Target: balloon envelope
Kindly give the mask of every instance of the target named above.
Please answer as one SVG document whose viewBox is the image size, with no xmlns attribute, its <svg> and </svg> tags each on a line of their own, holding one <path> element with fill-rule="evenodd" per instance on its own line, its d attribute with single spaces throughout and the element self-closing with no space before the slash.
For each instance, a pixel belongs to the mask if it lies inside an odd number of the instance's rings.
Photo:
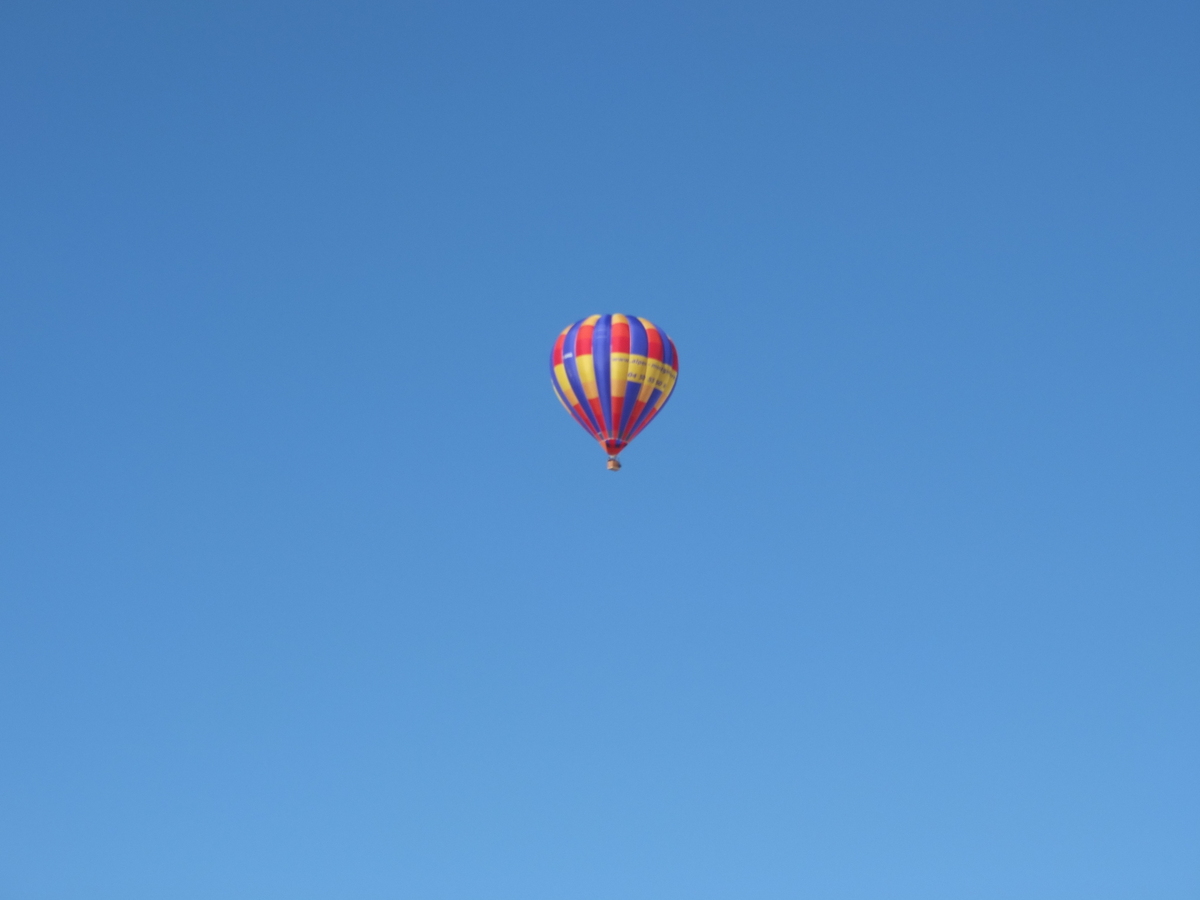
<svg viewBox="0 0 1200 900">
<path fill-rule="evenodd" d="M 602 445 L 610 457 L 616 457 L 659 412 L 673 391 L 678 373 L 678 356 L 674 343 L 662 330 L 646 319 L 618 314 L 590 316 L 568 327 L 557 337 L 551 357 L 552 381 L 556 393 L 564 406 L 586 431 Z"/>
</svg>

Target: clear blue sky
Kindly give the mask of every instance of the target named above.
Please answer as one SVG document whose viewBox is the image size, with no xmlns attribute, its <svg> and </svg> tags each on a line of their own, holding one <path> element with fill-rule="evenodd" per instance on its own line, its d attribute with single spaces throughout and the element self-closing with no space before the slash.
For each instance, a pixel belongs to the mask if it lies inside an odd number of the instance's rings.
<svg viewBox="0 0 1200 900">
<path fill-rule="evenodd" d="M 5 3 L 0 15 L 0 890 L 2 900 L 619 900 L 1194 899 L 1200 891 L 1200 13 L 1195 2 L 687 4 L 193 3 Z M 565 324 L 604 311 L 645 315 L 676 339 L 683 371 L 671 405 L 624 455 L 619 475 L 552 396 L 546 358 Z"/>
</svg>

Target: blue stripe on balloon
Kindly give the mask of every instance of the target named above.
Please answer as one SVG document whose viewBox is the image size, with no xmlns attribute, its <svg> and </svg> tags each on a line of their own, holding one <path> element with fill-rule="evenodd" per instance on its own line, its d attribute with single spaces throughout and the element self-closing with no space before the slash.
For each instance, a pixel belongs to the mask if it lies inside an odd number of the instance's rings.
<svg viewBox="0 0 1200 900">
<path fill-rule="evenodd" d="M 606 437 L 612 433 L 610 427 L 612 420 L 611 363 L 611 315 L 603 315 L 595 325 L 593 333 L 593 360 L 599 400 L 604 421 L 602 431 Z"/>
<path fill-rule="evenodd" d="M 675 368 L 674 352 L 672 343 L 666 334 L 659 328 L 659 332 L 663 347 L 663 361 L 665 365 Z"/>
</svg>

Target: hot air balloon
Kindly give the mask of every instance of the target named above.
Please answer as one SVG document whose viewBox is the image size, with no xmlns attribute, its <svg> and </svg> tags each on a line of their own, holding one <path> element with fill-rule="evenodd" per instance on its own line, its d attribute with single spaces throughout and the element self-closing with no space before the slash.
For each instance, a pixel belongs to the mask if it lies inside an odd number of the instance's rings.
<svg viewBox="0 0 1200 900">
<path fill-rule="evenodd" d="M 555 342 L 551 358 L 552 384 L 561 403 L 582 427 L 601 444 L 608 455 L 607 469 L 620 470 L 619 454 L 660 411 L 673 391 L 678 373 L 678 355 L 674 344 L 664 332 L 648 320 L 619 314 L 590 316 L 564 329 Z"/>
</svg>

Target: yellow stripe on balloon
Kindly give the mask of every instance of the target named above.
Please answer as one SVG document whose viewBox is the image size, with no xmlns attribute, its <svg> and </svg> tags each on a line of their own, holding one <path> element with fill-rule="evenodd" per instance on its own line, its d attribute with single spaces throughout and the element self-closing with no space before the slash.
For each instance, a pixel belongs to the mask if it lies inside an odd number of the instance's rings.
<svg viewBox="0 0 1200 900">
<path fill-rule="evenodd" d="M 678 374 L 676 370 L 663 366 L 666 370 L 663 376 L 662 381 L 663 385 L 662 392 L 655 404 L 655 410 L 660 409 L 669 397 L 673 390 Z"/>
<path fill-rule="evenodd" d="M 563 364 L 559 363 L 554 369 L 556 378 L 560 388 L 570 404 L 575 405 L 580 405 L 577 397 L 571 385 Z"/>
<path fill-rule="evenodd" d="M 586 397 L 590 400 L 599 398 L 595 375 L 593 354 L 579 355 L 575 357 L 578 374 Z"/>
<path fill-rule="evenodd" d="M 627 382 L 633 384 L 643 384 L 646 378 L 647 358 L 643 355 L 630 354 L 628 359 Z"/>
<path fill-rule="evenodd" d="M 625 395 L 630 356 L 626 353 L 612 352 L 610 356 L 610 367 L 611 397 L 622 399 Z"/>
</svg>

